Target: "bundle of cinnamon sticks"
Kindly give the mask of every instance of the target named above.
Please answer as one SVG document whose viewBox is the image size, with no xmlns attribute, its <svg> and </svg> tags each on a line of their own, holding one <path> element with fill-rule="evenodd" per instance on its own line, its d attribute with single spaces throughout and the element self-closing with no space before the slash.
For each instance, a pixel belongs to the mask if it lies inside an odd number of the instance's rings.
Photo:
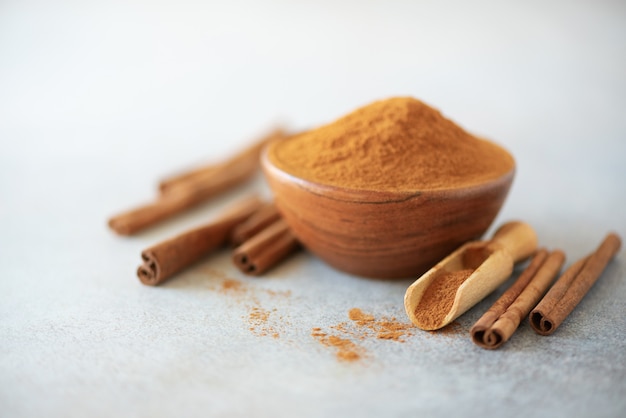
<svg viewBox="0 0 626 418">
<path fill-rule="evenodd" d="M 602 274 L 607 265 L 621 247 L 620 237 L 614 233 L 609 233 L 594 252 L 572 264 L 551 287 L 551 285 L 566 260 L 563 251 L 557 250 L 550 253 L 544 249 L 537 251 L 529 264 L 516 281 L 474 325 L 470 331 L 472 341 L 482 348 L 495 349 L 503 345 L 514 333 L 524 318 L 528 317 L 531 326 L 539 335 L 550 335 L 559 327 L 579 303 Z"/>
<path fill-rule="evenodd" d="M 160 284 L 212 251 L 230 244 L 234 248 L 232 257 L 235 264 L 243 273 L 254 275 L 260 275 L 293 253 L 301 246 L 273 204 L 262 200 L 256 196 L 250 196 L 230 207 L 214 220 L 145 249 L 141 255 L 143 263 L 136 272 L 142 283 L 153 286 Z M 189 209 L 248 180 L 258 171 L 260 154 L 266 144 L 287 137 L 283 130 L 275 130 L 223 162 L 202 167 L 167 178 L 160 182 L 158 198 L 153 202 L 119 214 L 108 220 L 109 227 L 120 235 L 132 235 Z"/>
<path fill-rule="evenodd" d="M 142 283 L 153 286 L 160 284 L 209 253 L 230 243 L 235 247 L 232 251 L 232 257 L 235 264 L 243 273 L 251 275 L 261 275 L 299 249 L 299 243 L 272 203 L 262 202 L 257 196 L 251 196 L 235 204 L 214 220 L 206 224 L 159 243 L 141 252 L 143 263 L 138 269 L 137 274 Z"/>
</svg>

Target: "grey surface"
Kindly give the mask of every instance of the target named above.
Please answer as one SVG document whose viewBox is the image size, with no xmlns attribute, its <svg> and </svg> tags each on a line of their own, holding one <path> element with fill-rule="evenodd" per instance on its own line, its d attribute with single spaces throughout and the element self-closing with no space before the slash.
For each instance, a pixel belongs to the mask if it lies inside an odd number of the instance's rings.
<svg viewBox="0 0 626 418">
<path fill-rule="evenodd" d="M 269 195 L 262 180 L 132 239 L 116 237 L 105 228 L 105 219 L 114 212 L 152 198 L 157 178 L 192 164 L 222 157 L 279 120 L 298 130 L 326 122 L 372 100 L 399 94 L 422 98 L 471 131 L 494 139 L 512 151 L 519 166 L 514 186 L 496 224 L 516 217 L 536 227 L 542 245 L 565 250 L 569 263 L 595 248 L 609 229 L 626 236 L 626 168 L 626 11 L 623 2 L 526 2 L 522 4 L 447 2 L 320 2 L 304 6 L 285 1 L 197 4 L 193 2 L 54 2 L 5 1 L 0 4 L 0 413 L 1 417 L 142 416 L 485 416 L 616 417 L 626 414 L 626 294 L 624 249 L 563 326 L 552 337 L 538 337 L 525 322 L 503 349 L 491 353 L 473 346 L 466 331 L 504 289 L 500 289 L 461 318 L 455 333 L 435 334 L 416 331 L 402 343 L 369 337 L 357 342 L 366 352 L 365 359 L 352 363 L 338 362 L 333 351 L 310 336 L 314 326 L 330 332 L 354 306 L 379 318 L 394 316 L 405 322 L 401 299 L 410 281 L 390 282 L 363 279 L 339 273 L 304 252 L 260 279 L 243 278 L 231 265 L 227 251 L 212 255 L 159 289 L 142 286 L 134 275 L 142 248 L 208 219 L 239 196 L 254 191 Z M 250 322 L 254 308 L 269 312 L 266 324 Z M 223 290 L 225 276 L 242 281 L 242 290 Z"/>
</svg>

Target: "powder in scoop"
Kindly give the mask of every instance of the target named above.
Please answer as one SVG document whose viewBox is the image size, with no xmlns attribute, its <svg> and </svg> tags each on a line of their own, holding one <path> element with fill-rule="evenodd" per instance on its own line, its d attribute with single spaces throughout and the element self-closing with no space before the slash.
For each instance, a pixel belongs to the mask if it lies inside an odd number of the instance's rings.
<svg viewBox="0 0 626 418">
<path fill-rule="evenodd" d="M 464 269 L 462 270 L 446 273 L 436 278 L 426 289 L 415 311 L 415 317 L 420 325 L 428 329 L 436 328 L 453 306 L 456 293 L 459 287 L 474 271 L 473 269 Z"/>
</svg>

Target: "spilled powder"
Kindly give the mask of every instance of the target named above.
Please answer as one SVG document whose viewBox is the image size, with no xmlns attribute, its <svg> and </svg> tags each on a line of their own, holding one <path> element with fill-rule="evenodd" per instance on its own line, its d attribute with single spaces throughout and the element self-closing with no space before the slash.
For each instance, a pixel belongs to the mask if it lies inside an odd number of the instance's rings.
<svg viewBox="0 0 626 418">
<path fill-rule="evenodd" d="M 222 289 L 226 291 L 230 290 L 237 291 L 242 291 L 244 290 L 241 282 L 233 279 L 225 279 L 222 283 Z"/>
<path fill-rule="evenodd" d="M 348 317 L 353 321 L 354 321 L 359 325 L 363 326 L 371 323 L 375 321 L 375 319 L 373 315 L 366 314 L 362 312 L 359 308 L 352 308 L 348 313 Z"/>
<path fill-rule="evenodd" d="M 386 318 L 376 321 L 373 315 L 365 314 L 358 308 L 352 308 L 348 314 L 349 318 L 360 327 L 364 327 L 371 332 L 378 339 L 392 340 L 401 342 L 405 341 L 401 338 L 412 334 L 413 328 L 411 324 L 399 322 L 396 318 Z"/>
<path fill-rule="evenodd" d="M 265 309 L 264 304 L 268 302 L 275 306 L 277 298 L 283 299 L 291 297 L 291 291 L 287 290 L 285 291 L 266 289 L 262 289 L 248 285 L 243 281 L 232 278 L 220 271 L 210 268 L 205 268 L 201 270 L 217 281 L 211 281 L 209 288 L 232 298 L 234 302 L 244 304 L 247 309 L 247 314 L 242 317 L 246 322 L 250 331 L 256 335 L 266 337 L 279 338 L 281 333 L 288 324 L 282 315 L 279 314 L 276 308 L 270 309 Z"/>
<path fill-rule="evenodd" d="M 416 332 L 416 328 L 412 324 L 399 321 L 393 317 L 377 317 L 358 308 L 352 308 L 347 313 L 348 320 L 340 322 L 325 329 L 318 327 L 312 328 L 310 335 L 322 346 L 332 351 L 337 361 L 344 363 L 362 362 L 372 358 L 372 353 L 368 351 L 374 348 L 371 341 L 377 341 L 384 345 L 389 341 L 402 343 Z M 209 286 L 213 290 L 229 298 L 235 303 L 243 305 L 247 311 L 241 317 L 250 332 L 255 336 L 279 339 L 286 331 L 290 325 L 275 306 L 281 300 L 291 297 L 291 291 L 287 291 L 264 289 L 250 285 L 244 280 L 239 280 L 228 276 L 218 270 L 208 269 L 202 269 L 213 278 Z M 459 323 L 455 322 L 434 333 L 426 333 L 427 336 L 452 336 L 464 333 Z M 269 310 L 266 306 L 273 306 Z"/>
<path fill-rule="evenodd" d="M 265 293 L 271 296 L 278 297 L 282 297 L 286 298 L 290 297 L 292 293 L 290 290 L 280 291 L 273 290 L 269 289 L 264 289 Z"/>
<path fill-rule="evenodd" d="M 248 287 L 244 285 L 244 283 L 239 280 L 230 277 L 220 270 L 208 267 L 205 267 L 200 270 L 209 276 L 210 280 L 207 285 L 209 289 L 222 293 L 241 294 L 248 292 Z"/>
<path fill-rule="evenodd" d="M 358 346 L 353 342 L 351 340 L 334 335 L 329 335 L 323 332 L 320 327 L 315 327 L 310 334 L 324 346 L 334 348 L 336 351 L 336 356 L 338 360 L 352 362 L 360 359 L 363 355 L 365 351 L 362 347 Z"/>
<path fill-rule="evenodd" d="M 457 271 L 445 273 L 435 279 L 427 288 L 414 312 L 417 322 L 423 327 L 429 329 L 437 328 L 441 321 L 450 310 L 453 305 L 457 289 L 474 271 L 473 269 L 465 269 Z"/>
<path fill-rule="evenodd" d="M 351 308 L 347 314 L 348 320 L 340 322 L 325 329 L 318 327 L 312 328 L 310 335 L 321 345 L 333 351 L 337 361 L 346 363 L 361 362 L 373 357 L 365 346 L 371 349 L 371 341 L 377 341 L 384 345 L 389 341 L 403 343 L 418 330 L 412 324 L 399 321 L 394 317 L 385 317 L 379 318 L 358 308 Z M 265 289 L 250 285 L 246 281 L 233 278 L 218 270 L 204 267 L 203 271 L 212 278 L 208 286 L 212 290 L 221 294 L 245 308 L 245 314 L 241 316 L 249 331 L 256 336 L 279 339 L 291 325 L 275 307 L 279 301 L 291 297 L 291 291 Z M 435 332 L 422 334 L 428 336 L 454 336 L 465 333 L 457 321 Z M 266 306 L 273 306 L 269 310 Z"/>
<path fill-rule="evenodd" d="M 272 315 L 276 316 L 277 309 L 267 310 L 260 307 L 253 307 L 249 313 L 248 320 L 250 326 L 249 330 L 259 336 L 270 336 L 274 338 L 279 338 L 280 335 L 276 328 L 269 324 L 270 316 Z M 280 317 L 281 321 L 282 317 Z"/>
<path fill-rule="evenodd" d="M 317 327 L 312 329 L 311 335 L 323 345 L 335 349 L 338 361 L 356 361 L 368 356 L 364 347 L 358 344 L 354 341 L 363 341 L 367 339 L 374 339 L 401 342 L 404 342 L 404 337 L 412 335 L 414 329 L 411 324 L 403 323 L 399 322 L 396 318 L 385 318 L 378 320 L 372 315 L 364 313 L 360 308 L 353 308 L 348 312 L 348 316 L 351 322 L 344 322 L 331 326 L 332 333 L 324 332 L 321 328 Z"/>
</svg>

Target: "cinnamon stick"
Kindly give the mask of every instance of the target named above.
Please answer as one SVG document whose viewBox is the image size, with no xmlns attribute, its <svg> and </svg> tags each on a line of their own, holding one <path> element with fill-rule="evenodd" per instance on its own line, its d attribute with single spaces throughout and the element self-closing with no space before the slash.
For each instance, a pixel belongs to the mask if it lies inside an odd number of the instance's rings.
<svg viewBox="0 0 626 418">
<path fill-rule="evenodd" d="M 225 244 L 234 226 L 246 219 L 262 206 L 262 201 L 255 196 L 243 200 L 234 205 L 213 221 L 203 226 L 191 230 L 146 249 L 142 253 L 143 264 L 137 269 L 137 274 L 141 282 L 146 285 L 157 285 L 163 282 L 207 253 Z"/>
<path fill-rule="evenodd" d="M 284 220 L 280 218 L 262 231 L 255 235 L 233 251 L 233 260 L 235 264 L 243 273 L 253 275 L 260 275 L 277 264 L 292 253 L 299 247 L 299 243 Z"/>
<path fill-rule="evenodd" d="M 190 183 L 201 182 L 219 182 L 220 178 L 229 172 L 235 171 L 239 172 L 240 182 L 253 175 L 257 170 L 259 166 L 259 158 L 262 150 L 268 143 L 282 138 L 286 136 L 285 132 L 281 129 L 276 129 L 251 144 L 225 161 L 220 163 L 207 165 L 163 179 L 159 185 L 159 190 L 163 195 L 181 186 L 185 186 Z"/>
<path fill-rule="evenodd" d="M 245 221 L 235 227 L 232 232 L 230 240 L 233 246 L 238 246 L 242 244 L 247 240 L 269 226 L 280 218 L 280 214 L 273 203 L 268 203 L 261 208 Z"/>
<path fill-rule="evenodd" d="M 192 171 L 163 181 L 160 186 L 162 192 L 155 201 L 114 216 L 108 222 L 109 227 L 121 235 L 132 235 L 159 222 L 196 206 L 225 191 L 247 180 L 258 171 L 259 163 L 259 155 L 264 145 L 273 140 L 279 139 L 285 134 L 278 130 L 263 138 L 223 163 Z"/>
<path fill-rule="evenodd" d="M 531 311 L 529 319 L 532 327 L 539 335 L 550 335 L 557 329 L 583 298 L 602 274 L 607 265 L 620 249 L 621 245 L 621 238 L 616 233 L 609 233 L 595 251 L 588 256 L 577 261 L 562 275 L 537 306 Z"/>
<path fill-rule="evenodd" d="M 491 307 L 473 326 L 470 331 L 472 341 L 478 345 L 483 346 L 483 342 L 485 338 L 485 334 L 495 322 L 517 298 L 532 279 L 541 266 L 545 261 L 549 252 L 545 249 L 541 249 L 536 252 L 531 261 L 513 284 Z"/>
<path fill-rule="evenodd" d="M 564 263 L 565 257 L 563 251 L 557 250 L 549 254 L 546 250 L 542 249 L 535 256 L 528 267 L 524 271 L 513 285 L 477 322 L 470 331 L 473 342 L 483 348 L 490 349 L 496 349 L 509 340 L 522 321 L 545 293 Z"/>
<path fill-rule="evenodd" d="M 173 189 L 169 192 L 160 196 L 156 201 L 114 216 L 109 221 L 109 227 L 121 235 L 132 235 L 146 228 L 195 206 L 224 191 L 228 190 L 241 182 L 247 174 L 243 173 L 248 169 L 244 167 L 239 167 L 233 171 L 221 173 L 220 177 L 215 177 L 210 181 L 204 182 L 196 180 L 190 181 Z"/>
</svg>

